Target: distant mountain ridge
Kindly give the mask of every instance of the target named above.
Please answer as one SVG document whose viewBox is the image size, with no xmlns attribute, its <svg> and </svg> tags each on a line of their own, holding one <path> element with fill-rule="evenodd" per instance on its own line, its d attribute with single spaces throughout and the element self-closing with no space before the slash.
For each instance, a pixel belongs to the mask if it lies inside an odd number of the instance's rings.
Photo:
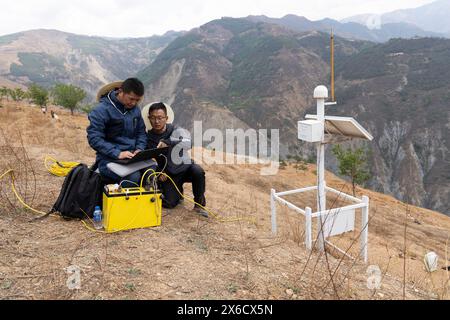
<svg viewBox="0 0 450 320">
<path fill-rule="evenodd" d="M 439 0 L 426 5 L 421 6 L 417 8 L 397 10 L 395 11 L 379 15 L 369 14 L 357 15 L 341 20 L 342 23 L 354 22 L 365 25 L 370 18 L 376 19 L 381 23 L 382 27 L 387 24 L 394 23 L 406 23 L 417 26 L 423 30 L 429 31 L 442 34 L 450 38 L 450 21 L 449 17 L 450 9 L 450 0 Z"/>
<path fill-rule="evenodd" d="M 165 35 L 140 38 L 126 38 L 118 39 L 102 37 L 91 37 L 72 34 L 55 30 L 45 30 L 41 29 L 17 33 L 0 37 L 0 84 L 11 87 L 18 86 L 24 87 L 32 83 L 37 83 L 44 86 L 50 86 L 57 82 L 69 82 L 84 88 L 88 93 L 88 100 L 92 100 L 97 90 L 102 84 L 124 78 L 137 73 L 146 68 L 169 43 L 185 32 L 168 31 Z M 278 25 L 297 32 L 307 32 L 320 31 L 328 33 L 333 29 L 334 33 L 339 36 L 350 39 L 359 39 L 376 42 L 384 42 L 391 38 L 402 37 L 409 38 L 419 36 L 441 36 L 441 34 L 426 32 L 413 25 L 402 23 L 393 23 L 385 25 L 379 30 L 372 30 L 357 23 L 343 23 L 330 19 L 325 19 L 318 21 L 311 21 L 303 17 L 292 15 L 288 15 L 279 19 L 262 16 L 250 16 L 245 19 L 254 22 L 264 22 Z"/>
<path fill-rule="evenodd" d="M 319 31 L 330 33 L 331 29 L 336 34 L 344 38 L 362 40 L 377 42 L 385 42 L 392 38 L 436 37 L 443 37 L 446 35 L 436 32 L 425 31 L 410 23 L 396 22 L 381 25 L 379 29 L 371 29 L 364 25 L 354 22 L 347 22 L 343 23 L 332 19 L 326 19 L 315 21 L 311 21 L 304 17 L 293 15 L 287 15 L 281 18 L 271 18 L 264 16 L 251 16 L 247 17 L 248 20 L 256 22 L 263 22 L 276 24 L 298 32 Z"/>
<path fill-rule="evenodd" d="M 191 130 L 194 120 L 203 120 L 203 129 L 214 128 L 223 130 L 233 128 L 280 129 L 280 151 L 282 156 L 295 155 L 313 159 L 315 153 L 313 147 L 300 143 L 297 139 L 297 122 L 306 113 L 314 110 L 313 89 L 319 84 L 329 84 L 330 41 L 328 32 L 313 30 L 298 32 L 291 27 L 244 18 L 240 19 L 226 18 L 212 21 L 187 33 L 152 38 L 110 40 L 97 37 L 79 36 L 51 30 L 38 30 L 0 37 L 0 80 L 24 85 L 33 82 L 45 85 L 61 82 L 74 83 L 88 91 L 92 100 L 101 84 L 136 75 L 146 84 L 146 102 L 163 101 L 171 104 L 175 111 L 177 124 Z M 416 205 L 440 211 L 449 214 L 450 210 L 449 134 L 450 40 L 436 38 L 396 39 L 381 43 L 343 38 L 336 35 L 337 108 L 330 108 L 330 113 L 353 116 L 375 136 L 371 165 L 373 177 L 370 187 Z M 336 161 L 328 154 L 327 168 L 336 172 Z M 297 17 L 289 17 L 294 21 L 309 22 Z"/>
</svg>

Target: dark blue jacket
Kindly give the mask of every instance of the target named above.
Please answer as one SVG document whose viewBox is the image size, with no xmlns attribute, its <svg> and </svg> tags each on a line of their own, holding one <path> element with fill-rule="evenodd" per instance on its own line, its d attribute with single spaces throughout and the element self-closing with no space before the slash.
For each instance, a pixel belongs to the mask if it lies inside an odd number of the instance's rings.
<svg viewBox="0 0 450 320">
<path fill-rule="evenodd" d="M 90 124 L 87 129 L 87 136 L 89 144 L 97 153 L 97 163 L 104 160 L 109 162 L 114 159 L 118 159 L 119 155 L 122 151 L 128 151 L 133 152 L 138 149 L 145 150 L 147 143 L 146 131 L 144 122 L 141 116 L 140 107 L 136 107 L 130 110 L 125 108 L 118 100 L 116 96 L 116 92 L 113 91 L 101 98 L 100 103 L 90 112 L 89 116 Z"/>
</svg>

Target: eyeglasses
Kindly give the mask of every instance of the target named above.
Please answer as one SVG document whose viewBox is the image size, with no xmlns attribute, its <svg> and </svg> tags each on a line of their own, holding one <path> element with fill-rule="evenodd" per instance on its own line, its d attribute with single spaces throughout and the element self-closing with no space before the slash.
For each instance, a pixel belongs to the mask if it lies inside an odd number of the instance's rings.
<svg viewBox="0 0 450 320">
<path fill-rule="evenodd" d="M 149 117 L 150 121 L 153 122 L 161 122 L 167 119 L 167 117 Z"/>
</svg>

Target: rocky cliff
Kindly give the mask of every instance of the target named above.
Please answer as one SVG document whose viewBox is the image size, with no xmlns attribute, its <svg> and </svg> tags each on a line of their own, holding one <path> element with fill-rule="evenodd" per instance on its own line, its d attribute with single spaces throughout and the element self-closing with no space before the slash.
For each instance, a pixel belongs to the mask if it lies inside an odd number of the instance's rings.
<svg viewBox="0 0 450 320">
<path fill-rule="evenodd" d="M 272 24 L 225 18 L 207 24 L 175 40 L 156 58 L 155 62 L 139 74 L 147 83 L 149 100 L 162 100 L 172 104 L 177 114 L 179 124 L 192 130 L 193 120 L 203 120 L 208 126 L 224 130 L 232 127 L 280 129 L 281 156 L 298 155 L 308 159 L 314 157 L 314 148 L 297 140 L 297 121 L 302 119 L 304 114 L 315 110 L 312 93 L 316 84 L 329 84 L 329 36 L 319 32 L 298 33 Z M 375 136 L 372 144 L 352 142 L 355 146 L 364 145 L 371 150 L 370 166 L 373 178 L 369 183 L 369 187 L 390 194 L 409 203 L 449 213 L 450 170 L 449 160 L 449 130 L 450 40 L 429 38 L 413 39 L 395 39 L 383 44 L 347 40 L 338 37 L 336 41 L 337 91 L 338 106 L 327 109 L 327 114 L 353 116 Z M 329 169 L 336 171 L 336 161 L 328 149 Z"/>
</svg>

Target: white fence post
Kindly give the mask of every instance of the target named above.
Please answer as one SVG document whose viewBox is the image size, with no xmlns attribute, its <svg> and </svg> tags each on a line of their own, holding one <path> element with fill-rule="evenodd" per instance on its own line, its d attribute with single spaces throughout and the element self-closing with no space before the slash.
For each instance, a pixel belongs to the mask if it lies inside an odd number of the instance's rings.
<svg viewBox="0 0 450 320">
<path fill-rule="evenodd" d="M 324 227 L 325 222 L 328 217 L 328 215 L 327 213 L 325 219 L 323 219 L 323 215 L 321 214 L 320 213 L 317 220 L 318 228 L 318 236 L 317 247 L 319 251 L 323 252 L 325 249 L 325 236 Z"/>
<path fill-rule="evenodd" d="M 361 241 L 360 245 L 361 249 L 361 253 L 366 264 L 368 261 L 368 236 L 369 208 L 369 198 L 366 196 L 362 196 L 362 200 L 366 205 L 366 206 L 362 208 L 362 213 L 361 226 L 362 230 L 361 235 Z"/>
<path fill-rule="evenodd" d="M 305 225 L 305 241 L 306 247 L 308 250 L 312 250 L 312 219 L 311 214 L 312 216 L 312 210 L 310 207 L 306 207 L 306 211 L 305 220 L 306 218 Z"/>
<path fill-rule="evenodd" d="M 272 232 L 275 236 L 277 233 L 277 220 L 276 213 L 275 194 L 275 189 L 271 189 L 271 214 L 272 228 Z"/>
</svg>

